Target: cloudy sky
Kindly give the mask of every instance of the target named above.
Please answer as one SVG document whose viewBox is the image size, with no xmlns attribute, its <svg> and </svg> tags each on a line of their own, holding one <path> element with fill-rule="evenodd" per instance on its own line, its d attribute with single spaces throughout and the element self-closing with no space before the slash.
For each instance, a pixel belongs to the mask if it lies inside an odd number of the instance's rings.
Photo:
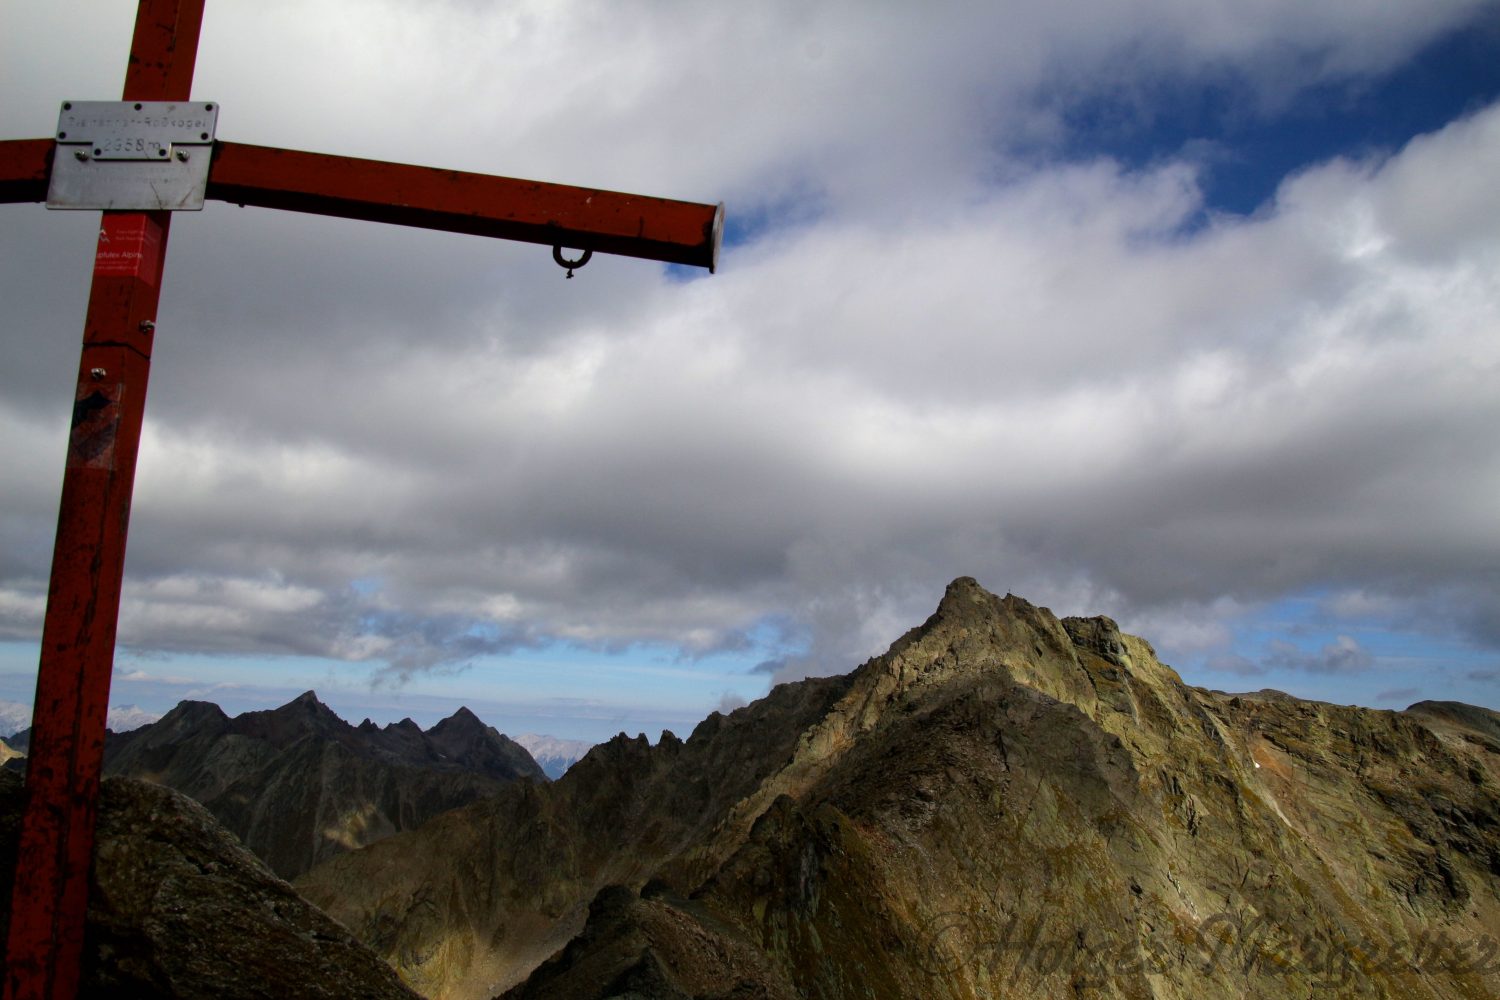
<svg viewBox="0 0 1500 1000">
<path fill-rule="evenodd" d="M 726 204 L 729 226 L 718 275 L 600 256 L 568 282 L 545 248 L 215 204 L 174 220 L 133 514 L 113 700 L 157 713 L 188 696 L 242 710 L 278 704 L 311 686 L 346 717 L 431 722 L 464 702 L 503 729 L 597 739 L 619 730 L 685 732 L 709 710 L 759 696 L 775 681 L 848 670 L 927 617 L 950 579 L 966 574 L 1064 614 L 1111 614 L 1196 684 L 1388 707 L 1436 697 L 1500 706 L 1500 2 L 1470 0 L 1097 0 L 926 3 L 209 0 L 193 96 L 222 103 L 218 137 Z M 29 703 L 97 214 L 0 205 L 0 702 Z M 133 15 L 129 2 L 0 0 L 0 138 L 49 136 L 61 100 L 118 98 Z"/>
</svg>

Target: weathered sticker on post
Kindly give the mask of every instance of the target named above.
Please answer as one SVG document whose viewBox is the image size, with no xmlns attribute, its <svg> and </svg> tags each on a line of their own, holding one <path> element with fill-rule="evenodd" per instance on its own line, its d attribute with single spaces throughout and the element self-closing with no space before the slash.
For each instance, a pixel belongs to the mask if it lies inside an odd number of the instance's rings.
<svg viewBox="0 0 1500 1000">
<path fill-rule="evenodd" d="M 105 214 L 99 234 L 94 269 L 95 276 L 136 277 L 154 287 L 158 285 L 161 271 L 162 255 L 160 228 L 143 215 L 117 215 Z"/>
</svg>

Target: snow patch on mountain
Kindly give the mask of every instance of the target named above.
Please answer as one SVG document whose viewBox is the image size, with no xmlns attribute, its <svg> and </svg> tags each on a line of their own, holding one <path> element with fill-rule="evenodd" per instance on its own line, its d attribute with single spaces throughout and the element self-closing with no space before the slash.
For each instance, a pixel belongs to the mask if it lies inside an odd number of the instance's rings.
<svg viewBox="0 0 1500 1000">
<path fill-rule="evenodd" d="M 107 717 L 107 728 L 117 733 L 131 731 L 155 722 L 161 718 L 160 713 L 151 712 L 133 704 L 110 707 Z M 32 705 L 18 702 L 0 700 L 0 738 L 8 738 L 29 729 L 31 723 Z"/>
<path fill-rule="evenodd" d="M 513 738 L 526 749 L 541 767 L 550 779 L 557 780 L 578 760 L 582 758 L 595 744 L 589 741 L 564 739 L 531 733 L 527 733 Z"/>
</svg>

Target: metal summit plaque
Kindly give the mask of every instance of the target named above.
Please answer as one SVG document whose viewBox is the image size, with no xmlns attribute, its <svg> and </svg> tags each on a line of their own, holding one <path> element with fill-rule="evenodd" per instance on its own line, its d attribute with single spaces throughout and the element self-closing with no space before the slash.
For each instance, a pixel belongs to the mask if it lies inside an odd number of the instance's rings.
<svg viewBox="0 0 1500 1000">
<path fill-rule="evenodd" d="M 142 211 L 165 210 L 201 210 L 205 200 L 219 105 L 211 102 L 118 101 L 69 101 L 62 104 L 56 135 L 57 143 L 46 201 L 47 208 Z"/>
</svg>

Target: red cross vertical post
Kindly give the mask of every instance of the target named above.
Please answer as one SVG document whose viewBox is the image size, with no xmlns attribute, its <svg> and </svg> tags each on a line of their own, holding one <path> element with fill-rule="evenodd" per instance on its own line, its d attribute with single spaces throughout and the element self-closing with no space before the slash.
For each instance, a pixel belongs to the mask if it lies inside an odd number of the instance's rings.
<svg viewBox="0 0 1500 1000">
<path fill-rule="evenodd" d="M 20 834 L 6 954 L 5 997 L 9 1000 L 74 997 L 78 984 L 82 938 L 125 547 L 126 527 L 143 415 L 162 268 L 171 218 L 170 211 L 103 213 L 79 367 L 44 627 L 27 774 L 27 803 Z M 145 0 L 139 6 L 122 99 L 130 101 L 184 101 L 189 97 L 204 1 Z"/>
<path fill-rule="evenodd" d="M 111 109 L 67 105 L 53 139 L 0 141 L 0 202 L 67 201 L 70 185 L 98 183 L 90 178 L 209 161 L 202 184 L 178 203 L 162 203 L 158 184 L 151 210 L 138 210 L 108 182 L 101 220 L 76 388 L 41 650 L 22 826 L 6 946 L 4 1000 L 64 1000 L 77 994 L 96 810 L 131 497 L 171 214 L 169 209 L 202 207 L 202 198 L 551 245 L 561 263 L 561 246 L 714 269 L 723 223 L 723 207 L 507 178 L 215 141 L 197 122 L 217 117 L 215 104 L 188 104 L 205 0 L 140 0 L 121 107 L 126 118 L 149 102 L 171 102 L 168 125 L 152 124 L 147 136 L 115 133 L 79 146 L 62 123 L 110 117 Z M 105 161 L 136 158 L 142 144 L 164 162 L 116 168 Z"/>
</svg>

